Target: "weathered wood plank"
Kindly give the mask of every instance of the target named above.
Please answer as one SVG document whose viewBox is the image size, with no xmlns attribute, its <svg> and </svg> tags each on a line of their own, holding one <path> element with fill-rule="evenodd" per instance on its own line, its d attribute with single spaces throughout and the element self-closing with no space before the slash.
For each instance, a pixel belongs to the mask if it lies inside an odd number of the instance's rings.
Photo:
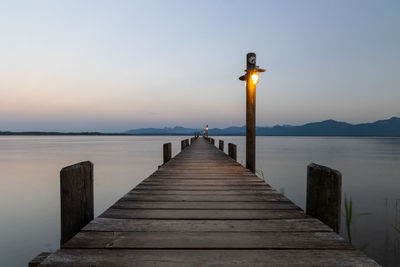
<svg viewBox="0 0 400 267">
<path fill-rule="evenodd" d="M 289 219 L 308 218 L 310 217 L 300 210 L 191 210 L 187 209 L 183 210 L 170 209 L 172 210 L 164 209 L 120 209 L 110 208 L 100 215 L 100 217 L 107 218 L 151 219 L 207 219 L 211 220 L 216 219 Z"/>
<path fill-rule="evenodd" d="M 271 194 L 257 195 L 194 195 L 150 195 L 128 194 L 126 195 L 120 200 L 152 201 L 214 201 L 233 201 L 238 202 L 261 201 L 290 201 L 282 195 L 275 193 Z"/>
<path fill-rule="evenodd" d="M 148 185 L 142 184 L 135 187 L 135 190 L 183 190 L 181 191 L 194 190 L 192 191 L 198 190 L 202 191 L 203 190 L 223 191 L 230 190 L 264 190 L 271 189 L 273 188 L 265 184 L 245 185 L 218 185 L 212 184 L 206 185 L 202 184 L 195 186 L 197 185 L 169 185 L 166 183 L 164 184 L 154 184 Z"/>
<path fill-rule="evenodd" d="M 240 249 L 353 249 L 351 245 L 338 235 L 332 232 L 79 232 L 75 237 L 64 244 L 61 248 L 86 248 L 90 249 L 99 248 L 126 249 L 131 248 L 152 249 L 188 249 L 192 248 L 201 249 L 227 249 L 231 248 Z"/>
<path fill-rule="evenodd" d="M 146 195 L 193 195 L 191 196 L 199 195 L 221 195 L 219 196 L 228 195 L 255 195 L 276 194 L 280 194 L 274 190 L 270 189 L 258 190 L 218 190 L 220 191 L 212 190 L 140 190 L 134 189 L 127 193 L 129 194 Z"/>
<path fill-rule="evenodd" d="M 269 202 L 265 201 L 259 202 L 210 202 L 212 201 L 204 202 L 188 202 L 182 201 L 178 202 L 170 201 L 171 202 L 155 201 L 146 202 L 140 201 L 119 201 L 114 204 L 111 208 L 130 209 L 198 209 L 219 210 L 223 209 L 232 210 L 241 210 L 245 209 L 260 210 L 267 210 L 274 209 L 279 210 L 294 209 L 299 210 L 301 209 L 289 201 L 275 202 Z"/>
<path fill-rule="evenodd" d="M 121 250 L 95 249 L 88 250 L 78 249 L 68 250 L 59 251 L 49 256 L 42 265 L 45 266 L 77 266 L 73 264 L 79 262 L 81 266 L 124 267 L 136 266 L 147 267 L 157 267 L 216 266 L 252 266 L 256 267 L 267 266 L 341 266 L 345 267 L 356 266 L 368 267 L 379 266 L 376 262 L 368 258 L 361 252 L 354 250 L 256 250 L 191 250 L 187 249 L 183 250 L 142 250 L 127 249 Z"/>
<path fill-rule="evenodd" d="M 253 181 L 249 182 L 245 181 L 240 181 L 239 179 L 229 180 L 213 180 L 215 181 L 209 180 L 192 180 L 176 179 L 172 180 L 172 179 L 168 180 L 164 179 L 154 179 L 150 180 L 147 180 L 140 183 L 140 185 L 194 185 L 206 185 L 204 186 L 214 185 L 218 186 L 219 185 L 241 185 L 246 186 L 261 185 L 266 184 L 262 181 Z"/>
<path fill-rule="evenodd" d="M 40 265 L 51 253 L 47 252 L 42 252 L 33 259 L 28 263 L 28 267 L 36 267 Z"/>
<path fill-rule="evenodd" d="M 177 179 L 184 180 L 201 180 L 199 181 L 208 180 L 212 181 L 217 180 L 222 180 L 220 181 L 229 180 L 236 180 L 246 182 L 263 182 L 260 178 L 254 177 L 249 177 L 247 178 L 239 176 L 231 176 L 219 175 L 221 176 L 213 175 L 215 176 L 209 175 L 204 175 L 204 176 L 196 174 L 186 174 L 184 175 L 179 175 L 181 176 L 176 175 L 172 175 L 158 176 L 149 177 L 148 180 L 159 179 L 167 180 L 170 179 L 179 180 Z"/>
<path fill-rule="evenodd" d="M 104 218 L 99 217 L 84 227 L 83 231 L 99 231 L 122 232 L 132 232 L 136 231 L 153 232 L 202 232 L 206 231 L 223 232 L 280 232 L 284 231 L 291 232 L 302 232 L 309 231 L 320 232 L 333 231 L 330 227 L 313 218 L 299 219 L 258 220 L 170 220 L 166 223 L 164 220 L 150 219 L 126 219 Z"/>
</svg>

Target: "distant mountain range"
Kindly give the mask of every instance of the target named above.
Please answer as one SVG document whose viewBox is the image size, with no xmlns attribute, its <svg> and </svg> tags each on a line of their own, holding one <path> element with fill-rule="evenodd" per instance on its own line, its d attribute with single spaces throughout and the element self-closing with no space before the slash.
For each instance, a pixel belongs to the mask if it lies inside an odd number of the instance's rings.
<svg viewBox="0 0 400 267">
<path fill-rule="evenodd" d="M 327 120 L 319 122 L 308 123 L 303 125 L 298 126 L 284 125 L 285 126 L 278 125 L 271 127 L 256 127 L 256 134 L 259 136 L 366 136 L 389 137 L 400 137 L 400 118 L 396 117 L 385 120 L 380 120 L 371 123 L 353 124 L 331 120 Z M 188 128 L 178 126 L 171 128 L 144 128 L 126 131 L 124 134 L 142 135 L 191 135 L 195 132 L 202 132 L 204 129 Z M 240 127 L 229 127 L 224 129 L 216 128 L 209 129 L 209 136 L 222 135 L 230 135 L 243 136 L 246 132 L 245 126 Z"/>
<path fill-rule="evenodd" d="M 365 136 L 388 137 L 400 137 L 400 118 L 395 117 L 385 120 L 379 120 L 372 123 L 352 124 L 344 122 L 340 122 L 333 120 L 327 120 L 320 122 L 308 123 L 300 126 L 282 125 L 278 125 L 271 127 L 256 127 L 256 134 L 259 136 Z M 131 130 L 120 133 L 88 132 L 53 132 L 31 131 L 22 132 L 0 131 L 0 135 L 87 135 L 91 136 L 96 135 L 192 135 L 196 132 L 201 134 L 204 129 L 186 128 L 179 126 L 171 128 L 170 127 L 160 128 L 143 128 Z M 245 126 L 237 127 L 232 126 L 223 129 L 217 128 L 209 129 L 209 136 L 225 135 L 244 136 L 246 131 Z"/>
</svg>

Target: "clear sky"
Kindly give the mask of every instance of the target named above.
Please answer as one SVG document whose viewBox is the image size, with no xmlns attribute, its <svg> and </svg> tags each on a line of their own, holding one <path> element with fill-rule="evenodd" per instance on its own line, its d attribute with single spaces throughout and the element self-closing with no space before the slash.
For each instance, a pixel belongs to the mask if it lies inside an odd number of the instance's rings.
<svg viewBox="0 0 400 267">
<path fill-rule="evenodd" d="M 373 121 L 400 115 L 400 1 L 337 0 L 333 1 L 164 1 L 33 1 L 2 0 L 0 6 L 0 130 L 22 131 L 26 130 L 89 131 L 122 131 L 134 128 L 171 126 L 202 127 L 207 123 L 212 127 L 240 126 L 245 124 L 245 84 L 237 79 L 245 68 L 246 52 L 257 52 L 257 65 L 267 69 L 257 87 L 257 125 L 297 124 L 328 119 L 334 119 L 353 123 Z"/>
</svg>

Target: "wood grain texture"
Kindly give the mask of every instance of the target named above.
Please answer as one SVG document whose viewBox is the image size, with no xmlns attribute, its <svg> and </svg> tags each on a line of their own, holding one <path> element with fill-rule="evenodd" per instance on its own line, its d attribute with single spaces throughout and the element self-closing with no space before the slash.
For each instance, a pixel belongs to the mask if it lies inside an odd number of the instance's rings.
<svg viewBox="0 0 400 267">
<path fill-rule="evenodd" d="M 93 163 L 86 161 L 63 168 L 60 172 L 60 193 L 61 205 L 60 203 L 61 211 L 61 238 L 60 243 L 63 244 L 77 233 L 89 222 L 94 218 L 94 204 L 93 181 Z"/>
<path fill-rule="evenodd" d="M 111 208 L 124 209 L 186 209 L 197 210 L 195 209 L 208 210 L 244 210 L 248 209 L 253 210 L 284 210 L 291 209 L 300 210 L 300 208 L 295 205 L 291 202 L 287 201 L 277 202 L 269 202 L 265 201 L 257 202 L 214 202 L 210 201 L 204 202 L 200 202 L 192 201 L 194 202 L 174 201 L 167 202 L 161 201 L 126 201 L 128 200 L 122 201 L 122 200 L 115 203 Z"/>
<path fill-rule="evenodd" d="M 143 219 L 208 219 L 212 220 L 217 219 L 275 219 L 306 218 L 307 216 L 300 210 L 227 210 L 192 210 L 186 209 L 182 210 L 172 209 L 122 209 L 110 208 L 100 215 L 100 217 L 110 218 Z"/>
<path fill-rule="evenodd" d="M 152 267 L 176 267 L 199 266 L 218 266 L 231 267 L 252 266 L 256 267 L 271 266 L 327 266 L 331 267 L 336 266 L 346 267 L 360 266 L 367 267 L 378 266 L 373 260 L 368 258 L 361 252 L 354 250 L 294 250 L 290 249 L 280 250 L 193 250 L 187 249 L 171 250 L 162 250 L 154 249 L 148 250 L 142 249 L 138 250 L 132 249 L 115 250 L 105 249 L 63 249 L 48 257 L 41 266 L 77 266 L 76 263 L 80 266 L 125 267 L 131 266 Z"/>
<path fill-rule="evenodd" d="M 335 232 L 339 233 L 341 212 L 341 192 L 342 176 L 340 172 L 330 168 L 312 163 L 307 166 L 307 189 L 306 210 L 307 214 L 314 216 L 330 226 Z"/>
<path fill-rule="evenodd" d="M 146 232 L 203 232 L 208 231 L 219 232 L 307 232 L 329 232 L 333 230 L 327 226 L 314 218 L 296 219 L 287 219 L 253 220 L 246 219 L 242 220 L 176 220 L 170 219 L 166 224 L 164 220 L 152 219 L 126 219 L 106 218 L 98 217 L 82 229 L 85 231 L 100 231 L 123 232 L 145 231 Z"/>
<path fill-rule="evenodd" d="M 139 249 L 147 249 L 151 248 L 158 249 L 226 249 L 230 248 L 241 249 L 331 249 L 353 249 L 351 245 L 338 235 L 332 232 L 229 232 L 79 232 L 74 238 L 62 245 L 62 248 L 84 248 L 91 249 L 96 248 L 101 249 L 105 248 L 120 249 L 134 248 Z"/>
</svg>

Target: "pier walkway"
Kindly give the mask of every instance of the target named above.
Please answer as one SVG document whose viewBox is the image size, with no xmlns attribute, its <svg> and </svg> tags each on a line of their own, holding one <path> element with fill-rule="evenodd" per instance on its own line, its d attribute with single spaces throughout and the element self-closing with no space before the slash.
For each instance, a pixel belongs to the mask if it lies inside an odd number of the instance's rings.
<svg viewBox="0 0 400 267">
<path fill-rule="evenodd" d="M 259 178 L 204 139 L 199 137 L 194 143 L 186 148 L 133 189 L 98 217 L 92 221 L 57 251 L 49 255 L 39 266 L 190 266 L 321 266 L 377 266 L 376 262 L 367 257 L 318 220 L 305 214 L 302 210 Z"/>
</svg>

